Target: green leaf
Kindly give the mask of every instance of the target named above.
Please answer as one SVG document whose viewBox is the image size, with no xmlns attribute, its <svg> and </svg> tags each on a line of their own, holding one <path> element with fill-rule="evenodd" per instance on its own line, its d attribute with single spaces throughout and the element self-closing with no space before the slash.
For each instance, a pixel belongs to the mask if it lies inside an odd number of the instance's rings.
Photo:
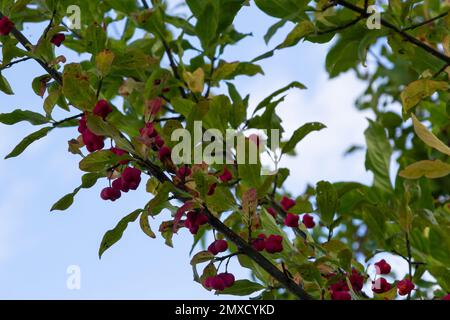
<svg viewBox="0 0 450 320">
<path fill-rule="evenodd" d="M 87 173 L 82 176 L 82 184 L 73 191 L 73 192 L 66 195 L 59 200 L 52 206 L 51 211 L 64 211 L 68 209 L 73 203 L 74 202 L 74 198 L 79 191 L 84 188 L 84 189 L 88 189 L 94 186 L 97 181 L 100 178 L 104 176 L 102 174 L 94 173 Z"/>
<path fill-rule="evenodd" d="M 8 95 L 14 95 L 14 93 L 9 83 L 5 77 L 0 73 L 0 91 Z"/>
<path fill-rule="evenodd" d="M 268 106 L 274 98 L 282 93 L 287 91 L 291 89 L 292 88 L 302 89 L 306 89 L 306 86 L 299 82 L 295 81 L 288 85 L 276 91 L 267 97 L 262 101 L 259 103 L 255 110 L 253 114 L 255 114 L 257 111 L 262 109 Z"/>
<path fill-rule="evenodd" d="M 102 240 L 99 250 L 99 258 L 101 258 L 104 252 L 121 239 L 121 238 L 129 223 L 134 222 L 142 212 L 142 209 L 138 209 L 128 215 L 121 220 L 119 222 L 114 228 L 106 232 Z"/>
<path fill-rule="evenodd" d="M 265 288 L 263 285 L 247 280 L 237 280 L 233 285 L 233 286 L 217 293 L 223 295 L 224 295 L 247 296 L 253 293 L 264 289 Z"/>
<path fill-rule="evenodd" d="M 440 178 L 444 177 L 450 174 L 450 164 L 445 163 L 439 160 L 423 160 L 414 163 L 406 167 L 406 168 L 399 172 L 400 176 L 407 179 L 418 179 L 424 176 L 431 179 Z"/>
<path fill-rule="evenodd" d="M 284 19 L 282 19 L 277 22 L 270 27 L 267 32 L 264 36 L 264 40 L 266 44 L 268 44 L 270 40 L 276 33 L 276 32 L 286 24 L 288 20 Z"/>
<path fill-rule="evenodd" d="M 108 168 L 113 166 L 119 162 L 121 158 L 116 155 L 109 150 L 102 150 L 91 153 L 80 161 L 79 166 L 80 170 L 87 172 L 96 172 L 108 169 Z"/>
<path fill-rule="evenodd" d="M 46 136 L 53 128 L 54 127 L 45 127 L 31 134 L 23 139 L 5 158 L 6 159 L 16 157 L 22 153 L 26 148 L 34 142 Z"/>
<path fill-rule="evenodd" d="M 81 69 L 81 65 L 73 63 L 65 65 L 63 76 L 63 93 L 69 101 L 73 104 L 78 108 L 82 110 L 91 111 L 95 105 L 97 100 L 95 93 L 90 84 L 89 77 L 87 73 Z"/>
<path fill-rule="evenodd" d="M 190 264 L 193 266 L 197 264 L 209 261 L 213 259 L 214 259 L 214 255 L 208 251 L 201 251 L 194 255 L 192 259 L 191 260 Z"/>
<path fill-rule="evenodd" d="M 405 113 L 415 106 L 423 99 L 432 95 L 437 91 L 441 90 L 445 91 L 450 89 L 450 85 L 444 81 L 436 81 L 428 79 L 420 79 L 408 84 L 401 94 L 401 98 L 403 106 Z"/>
<path fill-rule="evenodd" d="M 414 116 L 416 115 L 411 114 L 413 121 L 414 130 L 418 136 L 424 143 L 433 148 L 445 154 L 450 156 L 450 148 L 447 146 L 441 141 L 431 132 Z"/>
<path fill-rule="evenodd" d="M 334 187 L 330 182 L 324 181 L 319 181 L 316 186 L 316 199 L 318 208 L 320 212 L 322 221 L 325 225 L 330 226 L 333 222 L 334 215 L 337 209 L 338 205 L 338 198 L 337 193 Z"/>
<path fill-rule="evenodd" d="M 23 121 L 27 121 L 33 125 L 40 125 L 45 124 L 49 122 L 48 118 L 38 113 L 32 112 L 33 111 L 23 110 L 17 109 L 10 113 L 4 113 L 0 114 L 0 122 L 7 125 L 12 125 Z"/>
<path fill-rule="evenodd" d="M 213 41 L 217 36 L 217 32 L 219 25 L 219 11 L 218 4 L 216 0 L 203 0 L 205 3 L 201 14 L 198 18 L 195 28 L 197 35 L 200 39 L 205 50 L 208 50 L 211 45 Z"/>
<path fill-rule="evenodd" d="M 389 174 L 390 174 L 390 161 L 392 152 L 392 148 L 387 137 L 384 127 L 378 123 L 371 120 L 369 120 L 369 128 L 365 132 L 366 143 L 367 147 L 366 158 L 366 169 L 371 170 L 374 174 L 374 185 L 375 187 L 385 191 L 391 191 L 392 187 Z"/>
<path fill-rule="evenodd" d="M 156 236 L 154 232 L 153 232 L 149 223 L 149 218 L 148 220 L 149 212 L 148 210 L 143 212 L 142 213 L 140 217 L 140 226 L 142 230 L 145 234 L 151 238 L 156 238 Z"/>
<path fill-rule="evenodd" d="M 283 154 L 289 153 L 295 150 L 296 145 L 305 137 L 310 133 L 314 131 L 319 131 L 327 127 L 321 123 L 317 122 L 313 122 L 311 123 L 307 123 L 303 125 L 303 126 L 296 130 L 288 142 L 283 146 L 282 151 Z"/>
<path fill-rule="evenodd" d="M 286 48 L 289 47 L 294 46 L 302 39 L 306 36 L 314 32 L 315 28 L 314 24 L 309 21 L 305 20 L 297 24 L 292 31 L 288 34 L 286 38 L 277 48 L 278 49 Z"/>
</svg>

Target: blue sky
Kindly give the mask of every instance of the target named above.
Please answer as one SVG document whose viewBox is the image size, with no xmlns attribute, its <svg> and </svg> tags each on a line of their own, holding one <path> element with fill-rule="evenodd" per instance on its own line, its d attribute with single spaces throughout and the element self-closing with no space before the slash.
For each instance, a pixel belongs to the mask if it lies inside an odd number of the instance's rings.
<svg viewBox="0 0 450 320">
<path fill-rule="evenodd" d="M 99 192 L 106 184 L 105 180 L 89 191 L 83 190 L 77 195 L 74 205 L 66 212 L 50 214 L 49 210 L 54 202 L 80 184 L 81 172 L 77 169 L 79 158 L 67 152 L 67 141 L 77 136 L 76 129 L 63 129 L 52 133 L 45 139 L 34 144 L 19 158 L 0 161 L 0 179 L 2 186 L 0 196 L 0 299 L 11 299 L 216 299 L 193 280 L 188 254 L 193 238 L 184 230 L 174 237 L 174 249 L 165 246 L 162 238 L 150 239 L 141 232 L 137 223 L 130 225 L 120 242 L 105 253 L 101 261 L 97 258 L 98 247 L 103 234 L 114 226 L 122 217 L 145 204 L 148 198 L 143 186 L 136 192 L 127 194 L 115 203 L 101 201 Z M 236 84 L 242 90 L 242 94 L 251 93 L 251 107 L 270 93 L 294 80 L 304 83 L 309 90 L 291 91 L 279 110 L 289 135 L 304 122 L 319 121 L 327 125 L 328 129 L 313 134 L 299 144 L 297 158 L 285 158 L 281 165 L 289 167 L 292 175 L 285 186 L 295 195 L 300 194 L 308 183 L 314 183 L 323 179 L 334 181 L 350 180 L 370 183 L 371 175 L 364 170 L 364 152 L 343 158 L 343 153 L 351 144 L 364 144 L 363 132 L 368 124 L 364 118 L 371 115 L 356 111 L 352 103 L 365 87 L 350 73 L 330 81 L 324 70 L 326 46 L 304 43 L 296 47 L 277 52 L 274 57 L 261 62 L 266 75 L 253 78 L 239 78 Z M 267 47 L 262 39 L 267 29 L 275 21 L 252 6 L 243 9 L 234 23 L 240 32 L 252 32 L 253 36 L 226 51 L 225 60 L 250 60 L 278 44 L 289 29 L 288 25 Z M 32 92 L 31 79 L 44 73 L 37 63 L 30 61 L 15 66 L 4 73 L 17 95 L 8 97 L 0 92 L 0 112 L 5 113 L 20 108 L 42 112 L 43 101 Z M 8 127 L 0 124 L 0 154 L 2 158 L 24 137 L 36 129 L 26 123 Z M 71 265 L 78 265 L 81 269 L 81 290 L 68 290 L 66 268 Z M 236 264 L 230 264 L 230 270 L 240 278 L 246 277 L 248 273 Z M 28 26 L 24 33 L 33 40 L 43 30 Z M 59 48 L 57 52 L 66 55 L 69 63 L 80 58 Z M 159 219 L 152 222 L 153 229 L 157 231 Z M 65 118 L 65 114 L 61 112 L 54 118 Z"/>
</svg>

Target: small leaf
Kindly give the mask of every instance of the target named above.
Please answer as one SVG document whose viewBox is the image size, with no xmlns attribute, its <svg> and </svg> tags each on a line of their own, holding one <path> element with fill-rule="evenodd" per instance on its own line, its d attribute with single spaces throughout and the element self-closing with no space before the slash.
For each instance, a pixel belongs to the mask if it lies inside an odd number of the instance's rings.
<svg viewBox="0 0 450 320">
<path fill-rule="evenodd" d="M 185 71 L 183 74 L 183 76 L 190 90 L 195 93 L 199 93 L 203 92 L 204 88 L 204 80 L 205 76 L 204 71 L 202 68 L 197 68 L 193 73 Z"/>
<path fill-rule="evenodd" d="M 23 139 L 13 150 L 13 151 L 6 156 L 5 159 L 16 157 L 22 153 L 29 145 L 38 140 L 46 136 L 53 128 L 51 127 L 45 127 L 31 134 Z"/>
<path fill-rule="evenodd" d="M 201 251 L 194 255 L 192 259 L 191 260 L 190 264 L 193 266 L 197 264 L 209 261 L 213 259 L 214 259 L 214 255 L 208 251 Z"/>
<path fill-rule="evenodd" d="M 99 250 L 99 258 L 101 258 L 104 252 L 121 239 L 122 236 L 127 227 L 130 222 L 134 222 L 142 211 L 141 209 L 138 209 L 128 215 L 121 220 L 119 222 L 114 228 L 106 232 L 102 240 Z"/>
<path fill-rule="evenodd" d="M 143 232 L 151 238 L 156 238 L 156 236 L 154 232 L 153 232 L 149 223 L 148 214 L 148 210 L 147 212 L 143 211 L 140 217 L 140 226 Z"/>
<path fill-rule="evenodd" d="M 262 101 L 259 103 L 255 110 L 253 114 L 254 114 L 259 110 L 264 108 L 268 105 L 270 104 L 273 99 L 274 98 L 282 93 L 287 91 L 292 88 L 305 89 L 307 87 L 299 82 L 295 81 L 288 85 L 276 91 L 267 97 Z"/>
<path fill-rule="evenodd" d="M 74 200 L 74 193 L 71 193 L 66 195 L 56 202 L 52 207 L 50 211 L 54 211 L 57 210 L 62 211 L 66 210 L 73 204 Z"/>
<path fill-rule="evenodd" d="M 32 112 L 33 111 L 23 110 L 17 109 L 10 113 L 4 113 L 0 114 L 0 122 L 7 125 L 12 125 L 23 121 L 27 121 L 33 125 L 40 125 L 48 123 L 49 121 L 46 117 L 38 113 Z"/>
<path fill-rule="evenodd" d="M 447 155 L 450 155 L 450 148 L 447 146 L 440 140 L 431 132 L 412 114 L 412 118 L 415 132 L 422 141 L 429 146 Z"/>
<path fill-rule="evenodd" d="M 262 290 L 265 288 L 263 285 L 247 280 L 237 280 L 233 285 L 233 286 L 222 291 L 216 292 L 219 294 L 224 294 L 240 296 L 246 296 L 258 291 Z"/>
<path fill-rule="evenodd" d="M 315 31 L 315 27 L 314 24 L 309 21 L 305 20 L 297 24 L 294 28 L 287 36 L 283 43 L 278 46 L 277 49 L 280 49 L 290 47 L 296 45 L 301 39 Z"/>
<path fill-rule="evenodd" d="M 14 95 L 14 93 L 9 83 L 5 77 L 0 73 L 0 91 L 8 95 Z"/>
<path fill-rule="evenodd" d="M 440 178 L 444 177 L 450 174 L 450 164 L 445 163 L 439 160 L 423 160 L 414 163 L 408 166 L 399 173 L 400 176 L 407 179 L 418 179 L 424 176 L 431 179 Z"/>
<path fill-rule="evenodd" d="M 310 133 L 314 131 L 319 131 L 327 127 L 321 123 L 317 122 L 313 122 L 311 123 L 307 123 L 295 131 L 294 133 L 288 142 L 283 146 L 282 153 L 284 154 L 292 152 L 300 141 Z"/>
<path fill-rule="evenodd" d="M 104 50 L 97 54 L 96 59 L 96 67 L 99 72 L 101 77 L 104 77 L 109 74 L 113 62 L 115 58 L 115 54 L 112 51 L 108 50 Z"/>
<path fill-rule="evenodd" d="M 96 172 L 104 170 L 118 163 L 120 158 L 109 150 L 101 150 L 90 154 L 84 158 L 80 161 L 79 166 L 80 170 L 87 172 Z"/>
<path fill-rule="evenodd" d="M 317 195 L 316 198 L 318 208 L 321 214 L 321 220 L 328 226 L 332 224 L 335 212 L 337 208 L 338 202 L 338 198 L 337 193 L 334 187 L 330 182 L 325 181 L 321 181 L 317 183 L 316 190 Z"/>
<path fill-rule="evenodd" d="M 432 95 L 439 90 L 448 90 L 450 87 L 448 83 L 444 81 L 436 81 L 428 79 L 420 79 L 408 84 L 401 94 L 401 98 L 403 106 L 405 112 L 417 105 L 421 100 Z"/>
</svg>

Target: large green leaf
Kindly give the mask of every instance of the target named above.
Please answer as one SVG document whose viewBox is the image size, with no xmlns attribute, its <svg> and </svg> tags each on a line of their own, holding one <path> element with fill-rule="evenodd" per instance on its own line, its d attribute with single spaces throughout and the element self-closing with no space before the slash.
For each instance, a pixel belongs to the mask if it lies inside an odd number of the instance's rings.
<svg viewBox="0 0 450 320">
<path fill-rule="evenodd" d="M 121 239 L 121 238 L 129 223 L 135 221 L 141 213 L 143 211 L 140 209 L 138 209 L 128 215 L 121 220 L 119 222 L 114 228 L 106 232 L 102 240 L 99 250 L 99 258 L 101 258 L 104 252 Z"/>
<path fill-rule="evenodd" d="M 237 280 L 233 285 L 233 286 L 217 293 L 220 294 L 225 295 L 246 296 L 258 291 L 263 290 L 265 287 L 260 284 L 246 280 Z"/>
<path fill-rule="evenodd" d="M 7 125 L 12 125 L 23 121 L 27 121 L 33 125 L 40 125 L 45 124 L 49 122 L 49 119 L 42 115 L 41 114 L 26 110 L 22 110 L 18 109 L 10 113 L 4 113 L 0 114 L 0 122 Z"/>
<path fill-rule="evenodd" d="M 383 126 L 376 122 L 369 120 L 369 128 L 365 131 L 365 135 L 367 147 L 366 158 L 366 169 L 372 171 L 374 174 L 374 186 L 384 191 L 391 191 L 392 187 L 390 179 L 390 161 L 392 152 L 392 148 L 386 135 L 386 132 Z"/>
<path fill-rule="evenodd" d="M 26 148 L 34 142 L 46 136 L 53 128 L 54 127 L 45 127 L 33 133 L 26 137 L 4 158 L 6 159 L 16 157 L 22 153 Z"/>
<path fill-rule="evenodd" d="M 310 133 L 314 131 L 319 131 L 327 127 L 321 123 L 317 122 L 313 122 L 311 123 L 307 123 L 305 124 L 294 132 L 294 133 L 287 143 L 283 146 L 282 151 L 283 154 L 292 152 L 300 141 Z"/>
<path fill-rule="evenodd" d="M 334 187 L 330 182 L 325 181 L 321 181 L 317 183 L 316 190 L 316 199 L 318 208 L 320 212 L 322 221 L 325 225 L 330 226 L 333 222 L 334 215 L 337 209 L 338 205 L 338 198 L 337 193 Z"/>
</svg>

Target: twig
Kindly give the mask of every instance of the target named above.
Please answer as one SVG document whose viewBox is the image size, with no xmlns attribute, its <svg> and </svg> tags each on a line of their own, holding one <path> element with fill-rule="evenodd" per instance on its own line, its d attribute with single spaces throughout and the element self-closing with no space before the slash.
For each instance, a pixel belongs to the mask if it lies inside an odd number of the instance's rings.
<svg viewBox="0 0 450 320">
<path fill-rule="evenodd" d="M 76 115 L 75 115 L 64 119 L 53 123 L 53 127 L 57 127 L 63 123 L 76 119 L 83 116 L 84 114 L 85 113 L 81 113 Z"/>
<path fill-rule="evenodd" d="M 363 17 L 359 17 L 341 26 L 327 30 L 317 32 L 317 35 L 322 35 L 326 34 L 343 30 L 349 27 L 354 25 L 363 19 L 365 18 Z"/>
<path fill-rule="evenodd" d="M 406 243 L 407 255 L 408 267 L 409 279 L 412 280 L 412 258 L 411 249 L 408 232 L 405 232 L 405 239 Z M 411 297 L 411 293 L 409 291 L 408 294 L 407 298 L 409 301 Z"/>
<path fill-rule="evenodd" d="M 212 82 L 212 78 L 214 73 L 215 67 L 215 62 L 216 58 L 214 56 L 211 60 L 211 67 L 209 77 L 207 84 L 207 90 L 205 94 L 205 98 L 209 98 L 208 97 L 210 93 Z"/>
<path fill-rule="evenodd" d="M 414 29 L 431 23 L 439 19 L 444 17 L 450 13 L 450 11 L 447 11 L 435 17 L 417 24 L 409 26 L 409 27 L 403 29 L 403 31 L 413 30 Z"/>
<path fill-rule="evenodd" d="M 0 68 L 0 71 L 2 71 L 13 66 L 13 65 L 29 60 L 33 58 L 30 57 L 27 57 L 17 60 L 14 61 L 9 63 L 6 65 Z"/>
<path fill-rule="evenodd" d="M 184 120 L 184 116 L 179 116 L 175 117 L 171 117 L 163 118 L 159 118 L 152 121 L 154 122 L 160 122 L 172 120 Z"/>
</svg>

